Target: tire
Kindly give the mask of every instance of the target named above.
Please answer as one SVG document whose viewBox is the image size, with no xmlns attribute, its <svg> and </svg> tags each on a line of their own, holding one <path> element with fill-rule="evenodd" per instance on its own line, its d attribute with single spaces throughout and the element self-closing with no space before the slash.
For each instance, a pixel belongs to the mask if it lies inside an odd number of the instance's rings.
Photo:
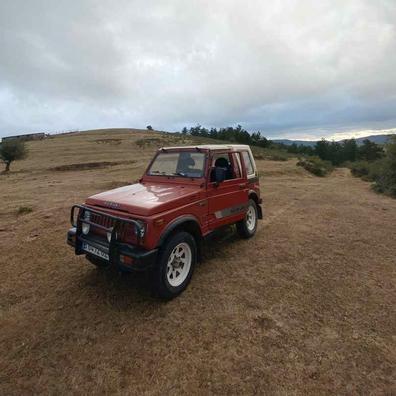
<svg viewBox="0 0 396 396">
<path fill-rule="evenodd" d="M 186 232 L 180 231 L 170 237 L 161 248 L 156 266 L 152 269 L 151 276 L 152 290 L 153 294 L 162 299 L 169 300 L 175 297 L 184 291 L 190 282 L 195 266 L 197 259 L 197 245 L 193 236 Z"/>
<path fill-rule="evenodd" d="M 257 229 L 258 215 L 258 211 L 257 206 L 254 200 L 250 199 L 249 198 L 247 211 L 244 219 L 240 221 L 236 224 L 238 234 L 243 238 L 247 239 L 252 237 L 255 233 Z"/>
<path fill-rule="evenodd" d="M 87 260 L 98 268 L 106 268 L 110 266 L 110 264 L 109 262 L 96 257 L 90 255 L 86 255 Z"/>
</svg>

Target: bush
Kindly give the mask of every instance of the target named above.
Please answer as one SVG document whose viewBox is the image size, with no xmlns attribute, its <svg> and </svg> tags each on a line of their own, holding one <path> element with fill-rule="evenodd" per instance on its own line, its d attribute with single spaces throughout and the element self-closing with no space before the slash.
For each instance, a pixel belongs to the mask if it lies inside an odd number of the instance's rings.
<svg viewBox="0 0 396 396">
<path fill-rule="evenodd" d="M 385 146 L 385 157 L 372 162 L 363 161 L 351 165 L 351 171 L 354 176 L 360 177 L 364 180 L 373 182 L 373 189 L 378 192 L 386 194 L 396 198 L 396 136 Z"/>
<path fill-rule="evenodd" d="M 358 177 L 368 176 L 369 172 L 370 164 L 366 161 L 356 161 L 358 162 L 350 163 L 347 165 L 350 169 L 353 176 Z"/>
<path fill-rule="evenodd" d="M 325 176 L 333 170 L 333 166 L 332 166 L 331 162 L 322 160 L 320 158 L 316 157 L 308 157 L 310 158 L 305 158 L 299 159 L 298 163 L 297 161 L 297 166 L 301 166 L 308 171 L 313 174 L 320 177 L 324 177 Z"/>
<path fill-rule="evenodd" d="M 374 181 L 373 188 L 375 191 L 389 195 L 396 198 L 396 140 L 395 143 L 395 156 L 387 155 L 385 159 L 374 162 L 369 174 L 370 179 Z"/>
<path fill-rule="evenodd" d="M 33 208 L 25 206 L 22 206 L 18 208 L 17 213 L 18 215 L 22 215 L 30 213 L 33 211 Z"/>
<path fill-rule="evenodd" d="M 276 161 L 286 161 L 288 160 L 288 156 L 284 154 L 274 154 L 269 156 L 269 160 Z"/>
<path fill-rule="evenodd" d="M 149 145 L 154 145 L 159 147 L 164 144 L 165 141 L 163 139 L 157 138 L 142 138 L 144 139 L 140 139 L 136 140 L 135 144 L 141 148 L 145 147 L 146 145 L 151 146 Z"/>
</svg>

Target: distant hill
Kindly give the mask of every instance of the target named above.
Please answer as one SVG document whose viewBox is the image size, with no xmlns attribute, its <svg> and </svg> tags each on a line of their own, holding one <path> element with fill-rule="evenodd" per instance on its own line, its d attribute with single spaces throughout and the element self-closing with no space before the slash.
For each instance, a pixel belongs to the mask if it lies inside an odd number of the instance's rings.
<svg viewBox="0 0 396 396">
<path fill-rule="evenodd" d="M 385 144 L 390 137 L 396 135 L 394 134 L 385 134 L 383 135 L 371 135 L 366 137 L 358 138 L 355 140 L 359 143 L 357 144 L 361 144 L 363 141 L 363 140 L 367 139 L 375 143 L 380 144 Z"/>
<path fill-rule="evenodd" d="M 362 144 L 363 140 L 367 139 L 375 143 L 380 144 L 385 144 L 389 138 L 389 137 L 395 135 L 393 134 L 385 134 L 381 135 L 371 135 L 363 137 L 357 138 L 355 139 L 358 144 Z M 287 145 L 298 144 L 296 145 L 314 146 L 316 143 L 316 141 L 294 140 L 286 139 L 273 139 L 272 141 L 276 143 L 279 143 Z"/>
<path fill-rule="evenodd" d="M 277 143 L 288 145 L 296 144 L 299 145 L 310 146 L 314 146 L 316 143 L 316 141 L 295 140 L 283 139 L 271 139 L 272 142 Z"/>
</svg>

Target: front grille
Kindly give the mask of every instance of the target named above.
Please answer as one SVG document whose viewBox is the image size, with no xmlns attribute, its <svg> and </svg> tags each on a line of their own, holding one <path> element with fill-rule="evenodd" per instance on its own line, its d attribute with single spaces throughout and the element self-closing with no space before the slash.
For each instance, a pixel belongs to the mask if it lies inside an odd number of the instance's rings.
<svg viewBox="0 0 396 396">
<path fill-rule="evenodd" d="M 122 242 L 129 243 L 136 243 L 137 241 L 135 227 L 131 224 L 124 223 L 119 226 L 120 234 L 118 240 Z M 112 228 L 114 226 L 115 220 L 107 216 L 91 212 L 91 222 L 108 228 Z M 107 239 L 106 231 L 97 227 L 93 227 L 91 233 L 97 235 L 101 236 L 103 238 Z"/>
</svg>

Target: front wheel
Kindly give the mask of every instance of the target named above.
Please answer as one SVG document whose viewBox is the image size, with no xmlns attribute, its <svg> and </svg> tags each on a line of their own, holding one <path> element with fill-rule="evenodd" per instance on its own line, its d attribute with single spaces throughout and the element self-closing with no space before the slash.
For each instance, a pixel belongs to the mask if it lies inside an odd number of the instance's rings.
<svg viewBox="0 0 396 396">
<path fill-rule="evenodd" d="M 249 199 L 248 203 L 248 207 L 246 213 L 245 218 L 236 224 L 238 234 L 244 238 L 248 238 L 252 237 L 255 233 L 257 228 L 258 215 L 258 211 L 257 206 L 254 200 Z"/>
<path fill-rule="evenodd" d="M 197 249 L 195 240 L 193 236 L 187 232 L 181 231 L 170 237 L 161 249 L 157 264 L 152 271 L 152 283 L 153 293 L 159 297 L 165 299 L 172 299 L 186 289 L 191 279 L 197 258 Z"/>
</svg>

